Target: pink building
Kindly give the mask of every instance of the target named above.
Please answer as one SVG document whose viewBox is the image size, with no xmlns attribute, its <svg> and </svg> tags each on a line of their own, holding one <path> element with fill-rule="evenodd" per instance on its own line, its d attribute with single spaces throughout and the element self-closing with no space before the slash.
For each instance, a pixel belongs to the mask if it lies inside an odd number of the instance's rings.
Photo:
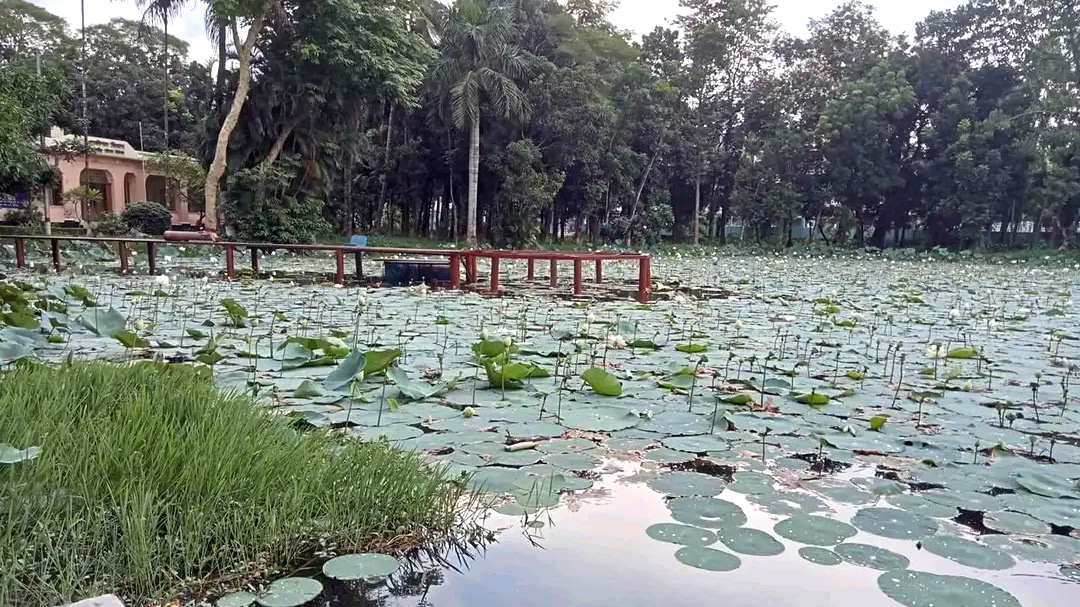
<svg viewBox="0 0 1080 607">
<path fill-rule="evenodd" d="M 144 201 L 160 202 L 172 211 L 174 226 L 196 225 L 202 210 L 182 196 L 170 191 L 171 202 L 165 200 L 166 180 L 163 172 L 148 169 L 145 160 L 151 155 L 137 150 L 124 141 L 90 137 L 89 143 L 94 152 L 89 157 L 89 164 L 82 155 L 71 159 L 53 157 L 49 161 L 60 170 L 60 184 L 58 189 L 47 193 L 45 202 L 51 222 L 96 222 L 106 214 L 121 214 L 128 203 Z M 80 185 L 87 185 L 102 192 L 102 203 L 86 210 L 86 216 L 80 217 L 79 204 L 64 201 L 62 194 Z M 47 145 L 77 138 L 54 128 L 50 138 L 45 139 Z"/>
</svg>

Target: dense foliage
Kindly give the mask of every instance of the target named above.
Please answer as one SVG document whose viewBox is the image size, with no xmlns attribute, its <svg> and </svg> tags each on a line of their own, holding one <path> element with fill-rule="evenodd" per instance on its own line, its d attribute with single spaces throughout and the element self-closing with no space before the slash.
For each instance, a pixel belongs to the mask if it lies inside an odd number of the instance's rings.
<svg viewBox="0 0 1080 607">
<path fill-rule="evenodd" d="M 122 217 L 129 229 L 145 234 L 157 236 L 163 235 L 172 226 L 172 214 L 168 209 L 159 203 L 151 201 L 141 201 L 126 205 Z"/>
<path fill-rule="evenodd" d="M 854 0 L 811 22 L 808 36 L 796 37 L 777 29 L 767 0 L 681 0 L 682 11 L 673 28 L 658 28 L 638 42 L 606 20 L 612 3 L 602 0 L 400 0 L 387 1 L 203 0 L 224 71 L 186 62 L 185 45 L 155 29 L 192 1 L 143 2 L 150 10 L 146 24 L 117 22 L 89 29 L 90 122 L 93 133 L 132 139 L 141 123 L 147 149 L 164 146 L 163 98 L 172 120 L 169 148 L 192 151 L 210 168 L 207 184 L 214 183 L 227 152 L 226 220 L 236 228 L 280 220 L 244 216 L 271 209 L 286 218 L 322 209 L 304 229 L 259 230 L 306 240 L 322 218 L 342 232 L 382 231 L 520 244 L 572 235 L 630 243 L 648 242 L 670 232 L 677 239 L 722 241 L 740 225 L 742 237 L 773 237 L 785 242 L 808 235 L 838 243 L 1020 246 L 1044 239 L 1055 246 L 1071 244 L 1080 218 L 1080 16 L 1076 0 L 971 0 L 957 9 L 930 13 L 910 38 L 887 32 L 864 3 Z M 0 31 L 0 57 L 5 75 L 38 50 L 64 66 L 79 63 L 61 21 L 23 0 L 0 0 L 0 11 L 12 17 Z M 237 205 L 239 172 L 265 169 L 287 161 L 295 198 Z M 67 102 L 54 119 L 73 123 L 78 103 Z M 206 188 L 208 222 L 213 220 L 216 188 Z M 250 24 L 246 41 L 230 27 Z M 166 47 L 171 85 L 163 88 Z M 116 74 L 100 72 L 103 65 L 119 66 Z M 249 94 L 231 98 L 238 86 Z"/>
</svg>

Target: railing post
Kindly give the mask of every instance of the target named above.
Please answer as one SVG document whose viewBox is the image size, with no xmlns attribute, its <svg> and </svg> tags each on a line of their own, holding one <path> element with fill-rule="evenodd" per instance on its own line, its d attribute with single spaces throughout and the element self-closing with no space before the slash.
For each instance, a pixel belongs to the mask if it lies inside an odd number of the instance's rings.
<svg viewBox="0 0 1080 607">
<path fill-rule="evenodd" d="M 473 253 L 468 256 L 467 267 L 468 282 L 471 284 L 478 281 L 477 260 L 477 255 Z"/>
<path fill-rule="evenodd" d="M 550 264 L 549 275 L 549 279 L 550 287 L 553 288 L 557 287 L 558 283 L 558 264 L 557 259 L 551 257 Z"/>
<path fill-rule="evenodd" d="M 336 263 L 336 284 L 345 285 L 345 270 L 344 249 L 339 249 L 335 251 Z"/>
<path fill-rule="evenodd" d="M 355 262 L 355 270 L 357 279 L 362 281 L 364 279 L 363 260 L 363 252 L 357 252 L 354 254 Z"/>
<path fill-rule="evenodd" d="M 117 242 L 121 274 L 127 274 L 130 269 L 128 250 L 126 242 L 121 240 Z"/>
<path fill-rule="evenodd" d="M 25 244 L 23 238 L 15 238 L 15 247 L 16 263 L 17 267 L 21 268 L 25 267 Z"/>
<path fill-rule="evenodd" d="M 227 278 L 231 280 L 235 278 L 236 274 L 235 267 L 235 246 L 231 244 L 225 244 L 225 251 L 226 273 Z"/>
<path fill-rule="evenodd" d="M 580 295 L 583 293 L 582 280 L 582 260 L 579 258 L 574 258 L 574 281 L 573 285 L 574 291 L 574 295 Z"/>
<path fill-rule="evenodd" d="M 458 254 L 450 254 L 450 288 L 456 290 L 461 288 L 461 256 Z"/>
<path fill-rule="evenodd" d="M 251 257 L 251 267 L 255 277 L 258 277 L 260 273 L 260 266 L 259 268 L 260 261 L 259 257 L 260 257 L 258 248 L 252 247 L 250 251 Z"/>
<path fill-rule="evenodd" d="M 492 254 L 491 259 L 491 293 L 497 295 L 499 290 L 500 257 L 496 254 Z"/>
<path fill-rule="evenodd" d="M 639 273 L 638 298 L 640 303 L 647 303 L 650 301 L 651 287 L 651 258 L 647 255 L 641 255 L 639 262 Z"/>
<path fill-rule="evenodd" d="M 55 271 L 58 273 L 62 270 L 60 249 L 59 242 L 56 238 L 50 239 L 51 243 L 52 260 Z"/>
<path fill-rule="evenodd" d="M 157 271 L 156 266 L 156 243 L 148 242 L 147 245 L 147 252 L 149 268 L 149 275 L 156 275 Z"/>
<path fill-rule="evenodd" d="M 527 262 L 527 279 L 529 282 L 533 282 L 535 278 L 535 262 L 534 258 L 530 257 Z"/>
<path fill-rule="evenodd" d="M 595 262 L 595 282 L 600 285 L 603 281 L 602 268 L 602 259 L 597 258 Z"/>
</svg>

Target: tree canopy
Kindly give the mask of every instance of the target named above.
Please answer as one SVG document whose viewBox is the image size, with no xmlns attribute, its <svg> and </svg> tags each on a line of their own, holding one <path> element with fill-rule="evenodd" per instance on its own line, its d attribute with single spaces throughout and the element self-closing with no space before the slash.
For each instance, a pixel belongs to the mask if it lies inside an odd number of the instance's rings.
<svg viewBox="0 0 1080 607">
<path fill-rule="evenodd" d="M 467 237 L 516 246 L 565 237 L 640 245 L 664 237 L 722 242 L 731 234 L 790 243 L 798 237 L 874 245 L 1015 246 L 1043 241 L 1058 247 L 1075 241 L 1080 213 L 1080 4 L 1075 0 L 971 0 L 956 9 L 930 13 L 910 37 L 892 34 L 877 21 L 869 5 L 853 0 L 812 21 L 804 37 L 782 31 L 765 0 L 682 0 L 678 21 L 636 40 L 607 20 L 614 3 L 603 0 L 398 0 L 376 3 L 353 0 L 204 0 L 210 31 L 222 42 L 213 66 L 190 62 L 185 44 L 158 29 L 182 0 L 155 0 L 145 22 L 116 21 L 87 29 L 89 130 L 154 151 L 187 150 L 209 167 L 207 184 L 223 175 L 225 220 L 236 229 L 283 239 L 309 240 L 319 230 L 378 231 L 441 237 Z M 80 48 L 60 18 L 24 0 L 0 0 L 0 103 L 10 103 L 26 78 L 51 88 L 44 105 L 4 117 L 3 151 L 8 190 L 34 172 L 31 135 L 46 122 L 76 126 Z M 39 53 L 51 70 L 39 80 L 30 68 Z M 168 97 L 170 136 L 165 139 L 162 99 Z M 170 78 L 167 90 L 162 72 L 167 55 Z"/>
</svg>

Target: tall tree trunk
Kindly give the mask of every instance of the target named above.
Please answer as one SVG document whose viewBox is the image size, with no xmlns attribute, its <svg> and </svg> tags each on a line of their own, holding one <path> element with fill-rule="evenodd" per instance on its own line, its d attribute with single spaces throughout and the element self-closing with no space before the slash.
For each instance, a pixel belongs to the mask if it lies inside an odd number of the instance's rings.
<svg viewBox="0 0 1080 607">
<path fill-rule="evenodd" d="M 468 169 L 469 186 L 468 195 L 467 226 L 466 241 L 470 244 L 475 244 L 477 240 L 477 197 L 480 149 L 480 125 L 479 114 L 471 125 L 469 162 Z"/>
<path fill-rule="evenodd" d="M 163 98 L 164 112 L 164 151 L 166 155 L 164 189 L 164 204 L 172 212 L 173 206 L 170 196 L 170 188 L 171 174 L 169 157 L 170 145 L 170 123 L 169 99 L 170 77 L 169 68 L 168 13 L 163 15 L 164 49 L 164 94 Z M 187 218 L 181 218 L 182 223 Z"/>
<path fill-rule="evenodd" d="M 700 175 L 695 178 L 695 195 L 694 206 L 693 229 L 693 243 L 695 246 L 700 244 L 700 212 L 701 190 Z"/>
<path fill-rule="evenodd" d="M 276 161 L 280 155 L 288 138 L 299 124 L 303 117 L 299 114 L 291 119 L 285 126 L 272 145 L 267 155 L 260 164 L 260 168 L 264 170 L 272 166 Z"/>
<path fill-rule="evenodd" d="M 220 24 L 217 28 L 218 48 L 218 68 L 215 87 L 215 95 L 216 111 L 220 112 L 221 108 L 225 106 L 226 94 L 225 88 L 226 84 L 226 68 L 228 39 L 227 28 L 224 24 Z"/>
<path fill-rule="evenodd" d="M 238 123 L 240 114 L 249 94 L 252 76 L 251 69 L 251 58 L 258 36 L 262 29 L 271 5 L 268 1 L 260 13 L 250 24 L 246 39 L 241 43 L 235 21 L 232 29 L 234 44 L 237 49 L 239 64 L 237 87 L 232 103 L 220 129 L 215 147 L 215 154 L 206 178 L 204 190 L 205 200 L 206 230 L 217 231 L 217 205 L 220 192 L 220 182 L 226 170 L 229 140 Z"/>
<path fill-rule="evenodd" d="M 387 129 L 384 148 L 384 163 L 383 170 L 379 176 L 380 184 L 380 190 L 377 205 L 379 212 L 379 220 L 380 228 L 385 224 L 387 213 L 387 209 L 385 203 L 388 179 L 390 150 L 391 146 L 394 111 L 394 105 L 391 103 L 389 110 Z"/>
</svg>

